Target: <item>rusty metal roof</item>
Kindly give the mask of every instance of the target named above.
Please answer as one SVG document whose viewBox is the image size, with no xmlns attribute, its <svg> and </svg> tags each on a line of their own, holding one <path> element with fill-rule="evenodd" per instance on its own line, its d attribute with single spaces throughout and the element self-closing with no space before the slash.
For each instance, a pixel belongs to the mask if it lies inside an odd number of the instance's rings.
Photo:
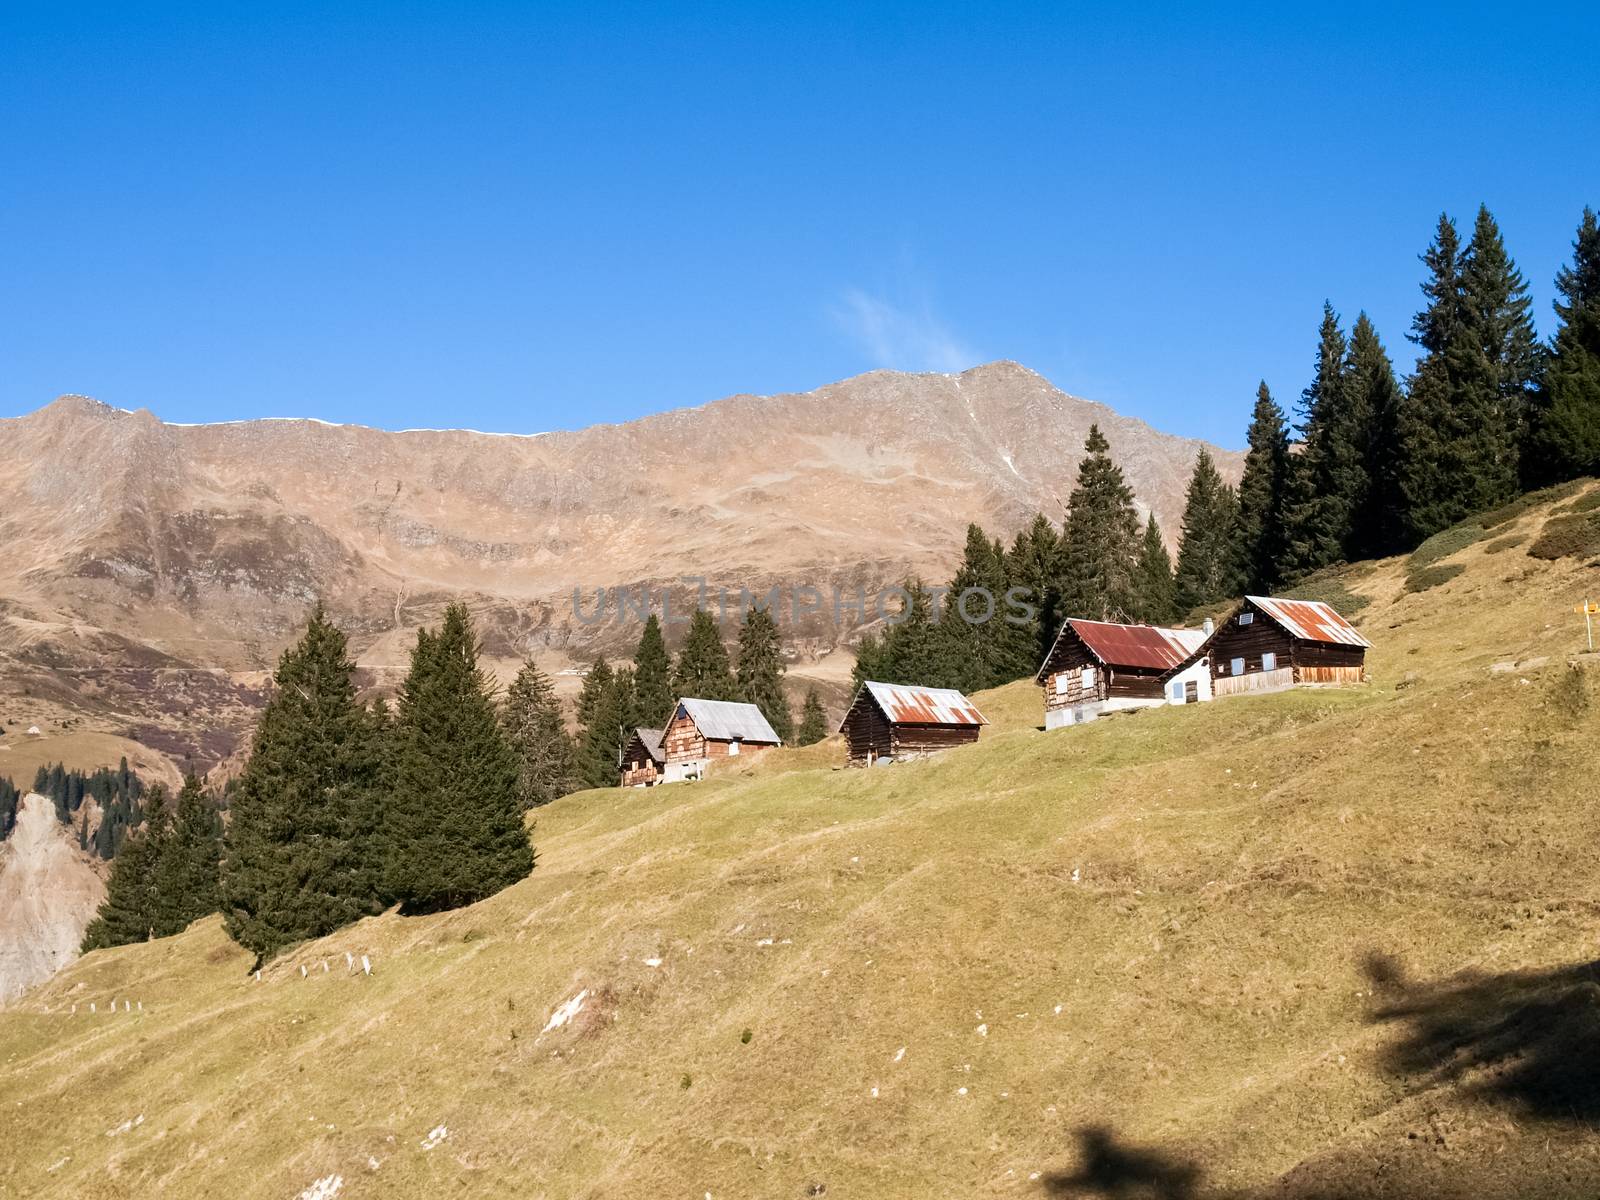
<svg viewBox="0 0 1600 1200">
<path fill-rule="evenodd" d="M 736 741 L 780 745 L 781 740 L 755 704 L 688 698 L 679 700 L 679 709 L 686 711 L 703 737 L 719 741 Z"/>
<path fill-rule="evenodd" d="M 1328 604 L 1318 601 L 1296 600 L 1247 595 L 1246 600 L 1263 611 L 1294 637 L 1308 641 L 1364 647 L 1370 647 L 1371 643 Z"/>
<path fill-rule="evenodd" d="M 863 686 L 892 723 L 906 725 L 939 725 L 980 726 L 988 723 L 968 698 L 958 690 L 889 684 L 866 680 Z"/>
<path fill-rule="evenodd" d="M 1180 665 L 1203 643 L 1206 635 L 1200 630 L 1173 629 L 1146 625 L 1129 625 L 1069 618 L 1058 635 L 1057 643 L 1069 627 L 1097 659 L 1107 666 L 1163 671 Z"/>
</svg>

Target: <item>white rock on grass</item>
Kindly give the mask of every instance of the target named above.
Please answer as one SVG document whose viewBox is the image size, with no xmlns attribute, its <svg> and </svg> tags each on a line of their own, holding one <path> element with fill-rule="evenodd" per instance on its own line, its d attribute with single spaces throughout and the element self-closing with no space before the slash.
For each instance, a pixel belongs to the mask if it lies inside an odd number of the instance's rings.
<svg viewBox="0 0 1600 1200">
<path fill-rule="evenodd" d="M 343 1181 L 342 1176 L 335 1174 L 317 1179 L 299 1194 L 297 1200 L 331 1200 L 339 1195 L 343 1188 Z"/>
<path fill-rule="evenodd" d="M 570 1022 L 582 1009 L 589 994 L 589 989 L 584 989 L 554 1010 L 542 1032 L 547 1033 L 560 1028 Z"/>
<path fill-rule="evenodd" d="M 424 1150 L 431 1150 L 449 1138 L 449 1129 L 442 1124 L 430 1130 L 428 1135 L 419 1143 Z"/>
</svg>

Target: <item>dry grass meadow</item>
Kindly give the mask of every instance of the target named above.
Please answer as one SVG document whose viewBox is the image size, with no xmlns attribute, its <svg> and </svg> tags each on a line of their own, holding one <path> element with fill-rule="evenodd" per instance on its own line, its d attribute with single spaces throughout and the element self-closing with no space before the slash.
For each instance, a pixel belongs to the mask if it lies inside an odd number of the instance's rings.
<svg viewBox="0 0 1600 1200">
<path fill-rule="evenodd" d="M 1147 712 L 1044 735 L 1036 690 L 1025 682 L 977 698 L 994 724 L 978 746 L 871 773 L 836 770 L 837 744 L 772 755 L 699 785 L 575 794 L 536 814 L 537 871 L 485 904 L 433 918 L 381 917 L 282 955 L 255 978 L 214 917 L 167 941 L 92 954 L 0 1015 L 0 1194 L 9 1197 L 674 1197 L 1277 1196 L 1281 1197 L 1600 1195 L 1600 992 L 1592 967 L 1600 925 L 1596 767 L 1600 666 L 1582 659 L 1583 621 L 1570 610 L 1600 579 L 1585 557 L 1537 561 L 1505 539 L 1539 534 L 1549 506 L 1516 514 L 1440 560 L 1461 572 L 1412 592 L 1403 559 L 1351 568 L 1331 582 L 1369 602 L 1355 617 L 1375 644 L 1368 688 L 1295 692 Z"/>
</svg>

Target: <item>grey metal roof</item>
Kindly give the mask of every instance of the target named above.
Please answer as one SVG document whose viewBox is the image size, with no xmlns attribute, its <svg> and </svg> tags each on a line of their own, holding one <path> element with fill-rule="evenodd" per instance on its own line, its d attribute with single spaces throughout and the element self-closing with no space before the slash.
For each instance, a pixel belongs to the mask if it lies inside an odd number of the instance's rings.
<svg viewBox="0 0 1600 1200">
<path fill-rule="evenodd" d="M 635 729 L 634 734 L 640 741 L 646 751 L 657 764 L 664 762 L 661 742 L 664 734 L 664 730 L 658 729 L 646 729 L 641 727 Z M 619 752 L 619 766 L 623 763 L 627 748 L 625 745 Z M 631 746 L 632 737 L 628 741 Z"/>
<path fill-rule="evenodd" d="M 702 736 L 714 740 L 774 744 L 781 744 L 781 740 L 755 704 L 708 700 L 693 698 L 682 698 L 677 706 L 688 713 Z"/>
</svg>

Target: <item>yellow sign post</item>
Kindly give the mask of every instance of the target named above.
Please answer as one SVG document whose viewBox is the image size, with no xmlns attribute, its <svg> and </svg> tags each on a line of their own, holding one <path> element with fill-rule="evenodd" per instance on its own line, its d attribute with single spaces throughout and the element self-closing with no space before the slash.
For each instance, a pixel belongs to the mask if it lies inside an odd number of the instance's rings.
<svg viewBox="0 0 1600 1200">
<path fill-rule="evenodd" d="M 1587 600 L 1581 605 L 1575 607 L 1573 611 L 1585 615 L 1586 631 L 1589 651 L 1593 651 L 1594 647 L 1592 623 L 1593 615 L 1600 612 L 1600 606 Z"/>
</svg>

